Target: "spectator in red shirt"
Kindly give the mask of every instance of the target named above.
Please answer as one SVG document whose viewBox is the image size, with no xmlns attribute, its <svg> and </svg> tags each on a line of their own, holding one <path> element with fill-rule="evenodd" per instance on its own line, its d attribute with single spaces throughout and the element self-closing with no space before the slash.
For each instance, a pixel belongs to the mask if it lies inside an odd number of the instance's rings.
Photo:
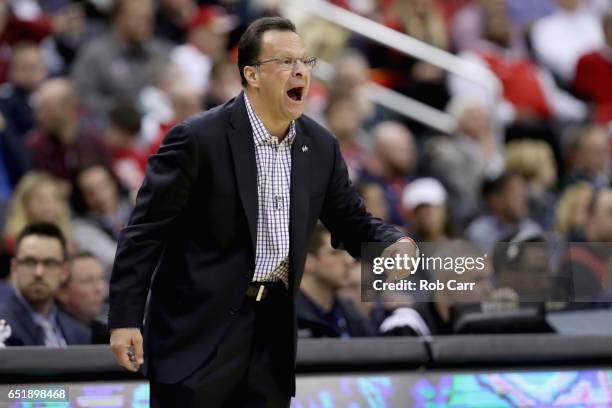
<svg viewBox="0 0 612 408">
<path fill-rule="evenodd" d="M 110 149 L 112 157 L 112 169 L 115 174 L 123 185 L 130 191 L 130 195 L 134 197 L 144 178 L 147 156 L 138 147 L 138 139 L 141 127 L 141 117 L 139 113 L 132 103 L 126 102 L 118 102 L 109 113 L 109 119 L 110 123 L 105 135 L 105 140 Z"/>
<path fill-rule="evenodd" d="M 602 22 L 605 41 L 605 47 L 595 51 L 590 52 L 582 56 L 577 63 L 576 72 L 573 85 L 576 92 L 582 96 L 594 102 L 596 106 L 595 111 L 595 117 L 598 122 L 603 124 L 612 121 L 612 11 L 609 11 L 603 18 Z"/>
<path fill-rule="evenodd" d="M 33 14 L 31 18 L 25 19 L 12 12 L 8 1 L 1 1 L 0 6 L 0 83 L 4 82 L 7 78 L 10 60 L 12 56 L 12 47 L 16 44 L 24 41 L 38 43 L 49 37 L 54 37 L 56 52 L 58 48 L 62 48 L 60 55 L 54 55 L 65 61 L 59 63 L 69 62 L 82 34 L 85 22 L 82 10 L 79 5 L 71 4 L 56 9 L 52 15 L 39 10 Z"/>
<path fill-rule="evenodd" d="M 0 2 L 0 83 L 5 82 L 8 74 L 9 64 L 11 57 L 11 47 L 18 42 L 25 41 L 30 41 L 38 43 L 52 32 L 52 20 L 45 15 L 33 21 L 24 21 L 19 19 L 12 14 L 6 2 Z"/>
<path fill-rule="evenodd" d="M 34 97 L 34 105 L 37 127 L 28 134 L 26 141 L 26 146 L 31 154 L 33 167 L 40 170 L 44 170 L 59 178 L 69 179 L 71 175 L 80 165 L 94 161 L 109 161 L 109 155 L 108 150 L 97 133 L 86 128 L 81 122 L 79 115 L 79 100 L 77 92 L 72 82 L 67 79 L 58 78 L 49 80 L 42 84 Z"/>
<path fill-rule="evenodd" d="M 502 98 L 500 102 L 495 95 L 485 92 L 483 88 L 455 75 L 450 76 L 449 86 L 453 95 L 479 94 L 487 105 L 494 107 L 497 118 L 506 124 L 515 123 L 526 125 L 537 123 L 541 124 L 555 119 L 564 120 L 580 120 L 584 118 L 586 110 L 582 103 L 560 89 L 555 83 L 550 73 L 538 67 L 520 47 L 512 44 L 512 27 L 509 15 L 505 11 L 487 15 L 484 24 L 484 38 L 469 51 L 462 52 L 460 56 L 468 59 L 472 62 L 490 70 L 498 77 L 502 86 Z"/>
</svg>

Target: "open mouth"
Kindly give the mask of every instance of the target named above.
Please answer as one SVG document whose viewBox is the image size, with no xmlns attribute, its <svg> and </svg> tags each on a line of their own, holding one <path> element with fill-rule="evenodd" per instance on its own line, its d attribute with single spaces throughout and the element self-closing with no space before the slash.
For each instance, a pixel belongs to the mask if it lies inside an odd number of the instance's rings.
<svg viewBox="0 0 612 408">
<path fill-rule="evenodd" d="M 303 87 L 296 87 L 289 89 L 287 92 L 287 96 L 294 101 L 298 102 L 302 101 L 303 95 Z"/>
</svg>

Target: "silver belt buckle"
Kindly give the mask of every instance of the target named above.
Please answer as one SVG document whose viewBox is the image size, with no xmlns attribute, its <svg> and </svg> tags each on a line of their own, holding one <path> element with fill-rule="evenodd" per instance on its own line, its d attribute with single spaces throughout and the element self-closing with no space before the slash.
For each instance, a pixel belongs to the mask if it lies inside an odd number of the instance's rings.
<svg viewBox="0 0 612 408">
<path fill-rule="evenodd" d="M 258 302 L 261 301 L 265 287 L 263 284 L 261 284 L 258 291 L 256 298 L 257 303 Z"/>
</svg>

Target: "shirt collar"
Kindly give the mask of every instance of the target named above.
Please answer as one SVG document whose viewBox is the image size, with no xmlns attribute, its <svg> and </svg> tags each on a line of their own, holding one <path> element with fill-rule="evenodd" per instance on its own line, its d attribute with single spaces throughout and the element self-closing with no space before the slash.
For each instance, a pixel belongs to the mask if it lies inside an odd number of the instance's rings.
<svg viewBox="0 0 612 408">
<path fill-rule="evenodd" d="M 255 146 L 259 146 L 271 143 L 276 144 L 278 139 L 269 133 L 253 109 L 245 91 L 244 95 L 244 99 L 250 123 L 253 130 L 253 134 Z M 288 132 L 281 144 L 293 145 L 292 144 L 296 134 L 295 121 L 291 121 Z"/>
</svg>

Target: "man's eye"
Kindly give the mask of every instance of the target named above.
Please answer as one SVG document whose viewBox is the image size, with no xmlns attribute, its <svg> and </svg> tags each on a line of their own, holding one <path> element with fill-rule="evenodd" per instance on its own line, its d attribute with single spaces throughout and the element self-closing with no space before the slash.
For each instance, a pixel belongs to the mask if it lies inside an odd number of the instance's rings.
<svg viewBox="0 0 612 408">
<path fill-rule="evenodd" d="M 291 59 L 284 59 L 283 61 L 282 59 L 282 64 L 287 66 L 292 65 L 293 65 L 293 60 Z"/>
</svg>

